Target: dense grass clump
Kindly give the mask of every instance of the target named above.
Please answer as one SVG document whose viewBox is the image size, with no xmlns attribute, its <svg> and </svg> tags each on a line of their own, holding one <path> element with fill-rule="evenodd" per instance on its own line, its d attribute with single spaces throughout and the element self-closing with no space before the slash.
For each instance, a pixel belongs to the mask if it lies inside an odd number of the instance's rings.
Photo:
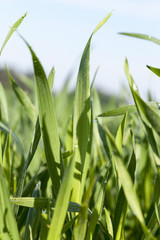
<svg viewBox="0 0 160 240">
<path fill-rule="evenodd" d="M 28 93 L 21 88 L 12 77 L 6 65 L 6 70 L 12 89 L 7 91 L 0 84 L 0 239 L 26 239 L 54 240 L 61 239 L 73 239 L 77 240 L 90 239 L 113 239 L 117 240 L 130 239 L 160 239 L 160 192 L 159 188 L 160 182 L 160 154 L 159 150 L 160 144 L 160 123 L 159 104 L 154 102 L 146 102 L 141 98 L 136 85 L 129 71 L 127 58 L 124 65 L 126 75 L 135 105 L 124 106 L 108 111 L 108 105 L 105 105 L 106 112 L 102 113 L 102 107 L 97 90 L 90 81 L 90 49 L 92 38 L 97 31 L 102 27 L 111 15 L 111 13 L 99 23 L 89 38 L 81 58 L 74 97 L 69 94 L 68 88 L 69 82 L 68 78 L 59 94 L 54 95 L 52 91 L 54 80 L 54 67 L 47 77 L 39 60 L 29 44 L 22 38 L 31 54 L 33 62 L 35 81 L 23 78 L 23 84 L 27 86 Z M 0 55 L 8 40 L 24 19 L 25 14 L 11 28 L 0 51 Z M 148 40 L 160 44 L 160 40 L 144 35 L 123 33 L 123 34 Z M 160 76 L 160 69 L 148 66 L 151 71 Z"/>
</svg>

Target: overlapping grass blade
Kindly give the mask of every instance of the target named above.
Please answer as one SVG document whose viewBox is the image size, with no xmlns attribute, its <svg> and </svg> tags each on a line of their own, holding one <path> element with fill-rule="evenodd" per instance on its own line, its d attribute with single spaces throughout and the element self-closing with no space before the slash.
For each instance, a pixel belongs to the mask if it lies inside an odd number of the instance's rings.
<svg viewBox="0 0 160 240">
<path fill-rule="evenodd" d="M 58 193 L 62 176 L 61 175 L 63 171 L 63 168 L 60 157 L 60 144 L 58 131 L 57 122 L 53 105 L 51 93 L 48 82 L 46 76 L 46 75 L 41 64 L 39 60 L 28 43 L 24 40 L 29 49 L 32 56 L 36 81 L 37 91 L 38 104 L 39 110 L 39 114 L 40 124 L 43 141 L 48 168 L 52 180 L 53 186 L 55 197 Z"/>
<path fill-rule="evenodd" d="M 25 107 L 25 109 L 27 112 L 29 117 L 34 124 L 36 121 L 37 115 L 36 110 L 34 106 L 27 95 L 15 81 L 12 77 L 7 66 L 6 65 L 6 69 L 8 76 L 9 80 L 11 84 L 12 88 L 21 104 Z"/>
<path fill-rule="evenodd" d="M 76 178 L 74 183 L 74 187 L 73 191 L 72 196 L 73 201 L 79 202 L 81 201 L 80 190 L 80 181 L 82 172 L 85 171 L 84 166 L 88 143 L 88 139 L 90 135 L 91 113 L 90 90 L 90 48 L 92 36 L 102 27 L 104 23 L 108 20 L 112 13 L 111 13 L 101 21 L 97 26 L 91 35 L 87 43 L 82 56 L 79 69 L 76 88 L 74 107 L 74 111 L 73 132 L 73 147 L 75 151 L 76 166 L 78 166 L 75 172 Z"/>
<path fill-rule="evenodd" d="M 4 41 L 2 46 L 0 50 L 0 55 L 1 55 L 4 48 L 6 44 L 14 32 L 15 30 L 16 32 L 16 30 L 19 26 L 25 17 L 26 17 L 27 13 L 26 13 L 17 21 L 16 21 L 10 29 L 10 30 L 7 35 L 5 41 Z"/>
<path fill-rule="evenodd" d="M 149 235 L 149 232 L 146 226 L 140 204 L 138 197 L 134 188 L 134 186 L 131 177 L 122 161 L 121 156 L 119 152 L 119 150 L 115 142 L 114 138 L 110 132 L 105 126 L 104 129 L 112 145 L 115 156 L 114 158 L 114 162 L 118 176 L 122 185 L 122 187 L 128 203 L 139 221 L 145 233 Z M 154 239 L 153 237 L 152 239 Z"/>
<path fill-rule="evenodd" d="M 120 107 L 113 110 L 108 111 L 98 115 L 98 117 L 103 117 L 118 116 L 123 115 L 127 112 L 129 113 L 127 114 L 136 113 L 137 111 L 137 109 L 135 105 L 125 105 L 127 106 Z M 160 103 L 156 102 L 148 102 L 147 104 L 153 108 L 155 109 L 153 110 L 159 110 L 160 106 Z"/>
<path fill-rule="evenodd" d="M 11 173 L 11 159 L 10 152 L 11 136 L 11 129 L 7 138 L 3 155 L 3 170 L 6 177 L 8 188 L 10 190 Z"/>
<path fill-rule="evenodd" d="M 37 229 L 40 219 L 40 210 L 35 208 L 30 208 L 28 212 L 27 219 L 25 225 L 24 240 L 31 240 L 35 238 L 36 233 Z M 39 182 L 33 192 L 32 197 L 39 197 L 40 195 L 40 184 Z"/>
<path fill-rule="evenodd" d="M 6 178 L 3 172 L 3 170 L 1 164 L 0 165 L 0 231 L 3 240 L 14 239 L 18 240 L 19 238 L 20 240 L 19 235 L 16 221 L 14 216 L 13 213 L 9 198 L 9 193 L 7 185 Z"/>
<path fill-rule="evenodd" d="M 52 219 L 50 229 L 48 235 L 47 240 L 55 240 L 60 239 L 63 226 L 65 220 L 66 214 L 68 208 L 69 202 L 70 197 L 73 186 L 73 177 L 75 164 L 73 156 L 72 156 L 70 160 L 69 164 L 66 169 L 63 178 L 63 180 L 60 187 L 56 202 L 55 209 Z M 64 200 L 65 198 L 65 202 Z"/>
<path fill-rule="evenodd" d="M 160 40 L 156 38 L 149 35 L 142 34 L 132 33 L 126 33 L 122 32 L 118 34 L 125 35 L 131 37 L 139 38 L 145 40 L 151 41 L 159 45 L 160 45 Z"/>
<path fill-rule="evenodd" d="M 54 81 L 55 72 L 55 68 L 53 66 L 49 74 L 48 79 L 49 86 L 52 91 L 52 89 Z"/>
<path fill-rule="evenodd" d="M 16 133 L 12 130 L 11 133 L 12 138 L 13 138 L 19 147 L 22 153 L 24 152 L 22 144 L 19 138 Z M 0 121 L 0 130 L 5 133 L 9 134 L 10 129 L 11 128 L 7 126 L 7 125 Z"/>
</svg>

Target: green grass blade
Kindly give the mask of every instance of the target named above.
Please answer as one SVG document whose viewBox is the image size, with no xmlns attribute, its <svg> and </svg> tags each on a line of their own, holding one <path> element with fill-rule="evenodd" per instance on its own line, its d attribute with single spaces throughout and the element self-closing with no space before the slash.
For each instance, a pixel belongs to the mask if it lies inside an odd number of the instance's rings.
<svg viewBox="0 0 160 240">
<path fill-rule="evenodd" d="M 159 112 L 156 111 L 145 102 L 142 99 L 138 93 L 137 89 L 136 91 L 135 88 L 135 83 L 129 72 L 129 69 L 127 59 L 125 61 L 125 69 L 126 75 L 128 79 L 131 91 L 137 108 L 140 115 L 143 121 L 149 127 L 151 127 L 152 126 L 156 132 L 160 135 L 160 116 Z"/>
<path fill-rule="evenodd" d="M 53 103 L 51 93 L 48 82 L 46 76 L 46 75 L 41 64 L 39 60 L 28 43 L 24 40 L 28 47 L 32 56 L 36 81 L 38 102 L 39 114 L 40 124 L 43 141 L 48 168 L 52 181 L 54 190 L 54 194 L 57 196 L 60 185 L 61 173 L 63 170 L 60 157 L 60 144 L 57 123 L 55 113 L 55 111 L 53 107 Z"/>
<path fill-rule="evenodd" d="M 123 142 L 124 134 L 125 127 L 126 123 L 127 115 L 127 111 L 119 127 L 117 132 L 115 141 L 118 148 L 121 153 L 121 151 Z"/>
<path fill-rule="evenodd" d="M 19 138 L 16 133 L 12 130 L 11 133 L 12 138 L 13 138 L 19 147 L 22 153 L 24 152 L 22 144 Z M 7 126 L 7 125 L 0 121 L 0 130 L 5 133 L 9 134 L 10 129 L 11 128 Z"/>
<path fill-rule="evenodd" d="M 142 34 L 132 33 L 126 33 L 122 32 L 119 34 L 131 37 L 139 38 L 145 40 L 151 41 L 159 45 L 160 45 L 160 40 L 149 35 Z"/>
<path fill-rule="evenodd" d="M 73 147 L 75 151 L 76 166 L 78 166 L 78 169 L 76 169 L 75 173 L 77 177 L 76 178 L 74 183 L 74 187 L 72 195 L 73 201 L 79 202 L 81 201 L 80 190 L 80 181 L 82 172 L 85 171 L 84 166 L 88 143 L 88 139 L 90 135 L 91 113 L 90 89 L 90 48 L 92 37 L 103 25 L 109 18 L 110 17 L 112 13 L 111 13 L 105 17 L 97 26 L 91 35 L 87 43 L 82 56 L 79 69 L 76 87 L 76 89 L 74 106 L 74 110 L 73 133 Z"/>
<path fill-rule="evenodd" d="M 6 71 L 8 75 L 9 80 L 11 84 L 12 88 L 21 104 L 24 106 L 27 112 L 29 117 L 34 124 L 36 121 L 37 115 L 36 110 L 34 106 L 27 95 L 18 85 L 12 77 L 9 71 L 7 65 L 6 67 Z"/>
<path fill-rule="evenodd" d="M 118 199 L 117 197 L 117 202 L 115 210 L 114 221 L 113 220 L 114 235 L 116 240 L 120 240 L 123 232 L 124 232 L 124 223 L 127 210 L 127 203 L 125 195 L 123 189 L 121 188 L 119 192 Z M 132 155 L 128 169 L 128 171 L 131 177 L 133 182 L 134 182 L 134 176 L 136 164 L 136 159 L 134 151 L 133 151 Z"/>
<path fill-rule="evenodd" d="M 55 68 L 53 66 L 49 74 L 48 79 L 49 86 L 52 91 L 52 89 L 54 81 L 55 72 Z"/>
<path fill-rule="evenodd" d="M 27 13 L 26 13 L 17 21 L 16 21 L 10 29 L 10 30 L 7 35 L 5 41 L 4 41 L 2 46 L 0 50 L 0 55 L 1 55 L 4 48 L 6 44 L 14 32 L 15 30 L 16 32 L 16 30 L 19 26 L 25 17 L 26 17 Z"/>
<path fill-rule="evenodd" d="M 25 225 L 25 227 L 24 240 L 30 240 L 34 239 L 37 228 L 40 218 L 40 210 L 36 208 L 30 208 L 28 212 L 27 219 Z M 38 183 L 37 185 L 33 192 L 32 197 L 39 197 L 40 195 L 40 186 Z M 32 237 L 32 238 L 30 237 L 31 235 Z"/>
<path fill-rule="evenodd" d="M 3 155 L 3 166 L 2 164 L 4 173 L 5 174 L 8 186 L 9 191 L 10 189 L 11 173 L 11 156 L 10 152 L 11 136 L 11 131 L 10 129 L 5 146 L 4 152 Z"/>
<path fill-rule="evenodd" d="M 127 112 L 129 113 L 127 114 L 136 113 L 137 111 L 136 105 L 128 105 L 126 106 L 120 107 L 113 110 L 108 111 L 98 115 L 98 117 L 103 117 L 118 116 L 123 115 Z M 160 106 L 159 107 L 160 103 L 156 102 L 148 102 L 147 104 L 153 108 L 155 109 L 153 110 L 159 110 Z"/>
<path fill-rule="evenodd" d="M 75 163 L 73 157 L 71 157 L 68 167 L 66 168 L 62 183 L 57 197 L 55 208 L 55 210 L 52 218 L 51 225 L 48 235 L 47 240 L 56 240 L 60 239 L 61 234 L 67 211 L 70 197 L 73 186 L 73 182 L 74 166 Z"/>
<path fill-rule="evenodd" d="M 6 95 L 3 87 L 0 81 L 0 120 L 6 123 L 8 122 L 8 109 Z"/>
<path fill-rule="evenodd" d="M 160 77 L 160 69 L 159 68 L 155 68 L 147 65 L 148 68 L 155 74 Z"/>
<path fill-rule="evenodd" d="M 7 185 L 6 178 L 3 172 L 1 164 L 0 165 L 0 231 L 3 240 L 15 239 L 16 240 L 20 239 L 19 236 L 17 225 L 12 209 L 9 198 L 9 194 Z"/>
<path fill-rule="evenodd" d="M 128 203 L 139 221 L 143 229 L 146 234 L 149 234 L 149 232 L 146 226 L 140 204 L 136 191 L 135 191 L 133 183 L 131 177 L 122 161 L 121 156 L 112 135 L 106 127 L 104 129 L 112 145 L 115 156 L 113 159 L 114 159 L 114 165 L 115 165 L 118 176 L 122 185 L 122 187 Z"/>
</svg>

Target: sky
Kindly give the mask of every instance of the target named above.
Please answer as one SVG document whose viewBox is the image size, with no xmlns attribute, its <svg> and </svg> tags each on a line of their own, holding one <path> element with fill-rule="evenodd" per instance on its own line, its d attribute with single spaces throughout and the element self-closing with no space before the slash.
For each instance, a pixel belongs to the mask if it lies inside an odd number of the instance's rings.
<svg viewBox="0 0 160 240">
<path fill-rule="evenodd" d="M 150 42 L 120 35 L 119 32 L 131 32 L 147 34 L 155 37 L 160 38 L 160 29 L 159 31 L 160 16 L 159 12 L 160 8 L 160 0 L 131 0 L 50 0 L 0 0 L 0 46 L 1 46 L 10 28 L 14 22 L 27 12 L 27 15 L 18 30 L 30 44 L 40 60 L 47 74 L 54 65 L 56 73 L 55 76 L 54 89 L 59 90 L 63 85 L 66 77 L 72 68 L 74 71 L 70 87 L 74 88 L 76 84 L 76 80 L 80 59 L 88 39 L 96 26 L 103 18 L 113 10 L 112 16 L 100 30 L 93 37 L 91 49 L 91 81 L 98 66 L 99 70 L 96 79 L 95 86 L 106 92 L 118 94 L 122 91 L 123 87 L 129 89 L 126 77 L 124 73 L 124 61 L 126 56 L 129 63 L 130 71 L 136 83 L 143 98 L 145 98 L 149 89 L 154 100 L 160 101 L 160 79 L 150 72 L 146 67 L 147 64 L 156 67 L 160 67 L 160 46 Z M 0 67 L 4 67 L 5 64 L 21 72 L 33 71 L 33 68 L 30 54 L 24 43 L 15 32 L 7 44 L 0 58 Z"/>
</svg>

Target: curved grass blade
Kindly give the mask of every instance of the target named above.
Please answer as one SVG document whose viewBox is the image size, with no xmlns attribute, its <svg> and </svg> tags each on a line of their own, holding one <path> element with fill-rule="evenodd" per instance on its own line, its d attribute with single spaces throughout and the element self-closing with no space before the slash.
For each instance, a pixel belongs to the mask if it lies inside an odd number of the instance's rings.
<svg viewBox="0 0 160 240">
<path fill-rule="evenodd" d="M 0 55 L 1 55 L 4 48 L 6 44 L 14 32 L 15 30 L 16 32 L 16 30 L 19 26 L 25 17 L 26 17 L 27 13 L 26 13 L 17 21 L 16 21 L 10 29 L 10 30 L 7 35 L 5 40 L 0 50 Z"/>
<path fill-rule="evenodd" d="M 76 163 L 76 166 L 78 166 L 75 171 L 75 175 L 76 177 L 74 181 L 74 187 L 72 195 L 72 200 L 78 202 L 82 201 L 81 200 L 80 191 L 80 185 L 81 175 L 84 170 L 85 172 L 84 165 L 88 144 L 88 140 L 90 133 L 91 112 L 90 89 L 90 49 L 91 41 L 93 36 L 103 25 L 108 20 L 112 13 L 110 13 L 99 23 L 91 35 L 87 43 L 82 56 L 79 69 L 76 87 L 76 89 L 74 106 L 74 110 L 73 133 L 73 147 L 75 151 L 75 155 L 74 155 Z"/>
<path fill-rule="evenodd" d="M 9 194 L 5 176 L 3 172 L 1 164 L 0 165 L 0 232 L 3 240 L 13 239 L 20 240 L 16 221 L 14 216 L 13 213 L 9 198 Z"/>
<path fill-rule="evenodd" d="M 39 60 L 30 46 L 27 42 L 23 39 L 26 44 L 28 47 L 32 56 L 33 63 L 36 81 L 37 91 L 38 102 L 39 114 L 40 124 L 43 141 L 46 158 L 48 166 L 48 169 L 52 180 L 54 191 L 55 196 L 57 195 L 59 190 L 63 169 L 60 157 L 60 144 L 57 123 L 55 113 L 53 106 L 52 98 L 51 93 L 47 79 L 43 68 Z"/>
<path fill-rule="evenodd" d="M 160 116 L 159 112 L 156 111 L 145 102 L 142 99 L 139 94 L 137 90 L 135 90 L 135 86 L 136 86 L 134 81 L 129 72 L 129 69 L 127 59 L 125 61 L 125 68 L 126 76 L 127 76 L 131 91 L 136 105 L 138 111 L 141 117 L 141 118 L 145 124 L 149 127 L 151 127 L 152 126 L 156 132 L 160 135 Z"/>
<path fill-rule="evenodd" d="M 148 68 L 155 74 L 160 77 L 160 69 L 159 68 L 155 68 L 147 65 L 147 69 Z"/>
<path fill-rule="evenodd" d="M 137 111 L 136 105 L 128 105 L 126 106 L 120 107 L 113 110 L 108 111 L 104 113 L 98 115 L 98 117 L 103 117 L 118 116 L 123 115 L 127 112 L 129 113 L 127 114 L 136 113 Z M 156 102 L 148 102 L 147 104 L 151 107 L 155 109 L 155 110 L 159 110 L 160 108 L 160 103 Z"/>
<path fill-rule="evenodd" d="M 23 105 L 28 113 L 28 115 L 31 120 L 34 124 L 36 121 L 37 115 L 36 110 L 34 106 L 30 100 L 27 95 L 18 85 L 12 77 L 8 69 L 7 64 L 6 66 L 6 71 L 8 75 L 9 80 L 11 84 L 12 88 L 21 104 Z"/>
<path fill-rule="evenodd" d="M 126 33 L 122 32 L 118 34 L 125 35 L 131 37 L 139 38 L 145 40 L 151 41 L 159 45 L 160 45 L 160 40 L 156 38 L 149 35 L 142 34 L 132 33 Z"/>
<path fill-rule="evenodd" d="M 122 187 L 128 203 L 139 221 L 145 234 L 150 236 L 152 240 L 153 239 L 155 238 L 152 235 L 151 237 L 148 229 L 147 229 L 141 208 L 140 204 L 139 199 L 135 190 L 131 177 L 122 161 L 121 156 L 119 152 L 119 150 L 112 135 L 106 127 L 104 127 L 104 129 L 112 145 L 115 156 L 113 159 L 114 160 L 114 164 L 116 168 L 118 175 L 119 178 L 122 185 Z"/>
</svg>

